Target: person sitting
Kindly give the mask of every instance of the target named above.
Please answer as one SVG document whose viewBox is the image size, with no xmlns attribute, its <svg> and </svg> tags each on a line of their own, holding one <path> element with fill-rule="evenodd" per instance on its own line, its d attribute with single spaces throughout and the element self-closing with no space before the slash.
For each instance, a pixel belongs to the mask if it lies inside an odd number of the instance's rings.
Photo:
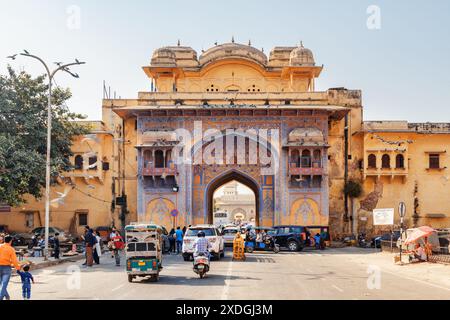
<svg viewBox="0 0 450 320">
<path fill-rule="evenodd" d="M 427 256 L 425 251 L 420 244 L 421 243 L 416 243 L 415 247 L 413 251 L 414 258 L 418 259 L 420 261 L 425 261 L 427 260 Z"/>
<path fill-rule="evenodd" d="M 262 237 L 262 233 L 258 230 L 256 232 L 256 242 L 261 242 L 263 241 Z"/>
<path fill-rule="evenodd" d="M 194 252 L 193 254 L 194 258 L 198 256 L 198 255 L 202 253 L 203 254 L 209 259 L 209 250 L 211 246 L 210 242 L 205 237 L 205 232 L 201 231 L 199 231 L 197 235 L 197 239 L 195 241 L 193 245 Z"/>
</svg>

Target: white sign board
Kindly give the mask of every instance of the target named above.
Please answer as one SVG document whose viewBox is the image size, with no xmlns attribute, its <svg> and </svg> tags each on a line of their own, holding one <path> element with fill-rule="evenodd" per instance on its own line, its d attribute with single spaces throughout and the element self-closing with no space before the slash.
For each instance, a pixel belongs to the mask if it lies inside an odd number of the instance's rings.
<svg viewBox="0 0 450 320">
<path fill-rule="evenodd" d="M 374 209 L 373 212 L 373 224 L 376 225 L 393 225 L 394 223 L 394 208 L 388 208 L 384 209 Z"/>
</svg>

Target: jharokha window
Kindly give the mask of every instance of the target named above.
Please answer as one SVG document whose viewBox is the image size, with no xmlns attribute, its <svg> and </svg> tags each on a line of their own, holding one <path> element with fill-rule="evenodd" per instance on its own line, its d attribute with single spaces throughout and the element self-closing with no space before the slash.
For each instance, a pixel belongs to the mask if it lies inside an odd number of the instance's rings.
<svg viewBox="0 0 450 320">
<path fill-rule="evenodd" d="M 164 168 L 164 154 L 162 150 L 156 150 L 155 153 L 155 168 Z"/>
<path fill-rule="evenodd" d="M 432 169 L 439 169 L 440 167 L 440 159 L 439 154 L 429 154 L 429 168 Z"/>
<path fill-rule="evenodd" d="M 396 157 L 396 168 L 400 168 L 400 169 L 404 168 L 404 156 L 400 154 L 399 153 Z"/>
<path fill-rule="evenodd" d="M 368 157 L 368 167 L 369 169 L 373 169 L 376 168 L 376 156 L 374 154 L 370 154 Z"/>
<path fill-rule="evenodd" d="M 386 154 L 385 153 L 382 157 L 382 168 L 390 168 L 390 156 Z"/>
<path fill-rule="evenodd" d="M 75 158 L 74 165 L 75 169 L 80 170 L 83 168 L 83 157 L 80 155 L 76 155 Z"/>
</svg>

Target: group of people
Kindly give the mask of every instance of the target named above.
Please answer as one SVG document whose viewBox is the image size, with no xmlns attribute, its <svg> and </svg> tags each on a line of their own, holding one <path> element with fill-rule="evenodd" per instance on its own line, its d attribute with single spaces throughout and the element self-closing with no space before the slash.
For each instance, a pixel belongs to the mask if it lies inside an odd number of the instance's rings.
<svg viewBox="0 0 450 320">
<path fill-rule="evenodd" d="M 82 236 L 84 243 L 85 247 L 85 251 L 86 261 L 82 264 L 88 267 L 92 267 L 94 263 L 96 264 L 100 264 L 100 257 L 102 254 L 102 239 L 98 232 L 87 226 L 85 228 L 85 234 L 86 235 Z M 112 252 L 112 256 L 115 258 L 116 266 L 120 266 L 120 252 L 124 247 L 124 241 L 120 233 L 116 228 L 112 228 L 112 230 L 109 236 L 108 248 Z"/>
<path fill-rule="evenodd" d="M 170 246 L 169 249 L 169 253 L 173 253 L 180 254 L 182 250 L 183 239 L 187 229 L 185 225 L 182 229 L 179 225 L 176 229 L 174 228 L 171 229 L 168 237 Z M 191 225 L 188 226 L 191 227 Z"/>
<path fill-rule="evenodd" d="M 10 300 L 10 296 L 7 290 L 8 286 L 12 273 L 12 266 L 16 269 L 17 274 L 20 276 L 22 284 L 22 295 L 24 300 L 29 300 L 31 297 L 31 284 L 34 283 L 34 279 L 32 275 L 29 271 L 30 268 L 29 265 L 20 266 L 16 254 L 16 252 L 12 245 L 13 240 L 12 236 L 6 235 L 0 235 L 0 282 L 1 286 L 0 293 L 0 300 Z"/>
<path fill-rule="evenodd" d="M 45 246 L 45 240 L 44 236 L 34 235 L 29 246 L 29 249 L 34 249 L 32 255 L 33 257 L 37 257 L 42 256 Z M 59 233 L 55 233 L 50 239 L 49 237 L 49 242 L 53 244 L 53 252 L 52 256 L 56 259 L 60 259 L 60 246 Z M 39 248 L 41 250 L 35 250 L 35 248 Z"/>
</svg>

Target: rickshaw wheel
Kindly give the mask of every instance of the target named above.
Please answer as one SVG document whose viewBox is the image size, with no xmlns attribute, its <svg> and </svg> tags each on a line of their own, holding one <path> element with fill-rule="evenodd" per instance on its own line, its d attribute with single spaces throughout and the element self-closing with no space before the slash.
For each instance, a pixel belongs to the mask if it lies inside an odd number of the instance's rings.
<svg viewBox="0 0 450 320">
<path fill-rule="evenodd" d="M 199 273 L 200 279 L 202 279 L 204 275 L 203 273 Z"/>
<path fill-rule="evenodd" d="M 274 253 L 279 253 L 280 251 L 280 247 L 277 245 L 273 247 L 275 248 L 273 249 Z"/>
<path fill-rule="evenodd" d="M 248 253 L 252 253 L 253 252 L 253 248 L 251 247 L 247 247 L 246 249 Z"/>
<path fill-rule="evenodd" d="M 157 282 L 159 279 L 159 275 L 151 275 L 150 278 L 150 282 Z"/>
<path fill-rule="evenodd" d="M 128 282 L 131 282 L 129 283 L 133 282 L 133 276 L 132 275 L 128 275 Z"/>
</svg>

